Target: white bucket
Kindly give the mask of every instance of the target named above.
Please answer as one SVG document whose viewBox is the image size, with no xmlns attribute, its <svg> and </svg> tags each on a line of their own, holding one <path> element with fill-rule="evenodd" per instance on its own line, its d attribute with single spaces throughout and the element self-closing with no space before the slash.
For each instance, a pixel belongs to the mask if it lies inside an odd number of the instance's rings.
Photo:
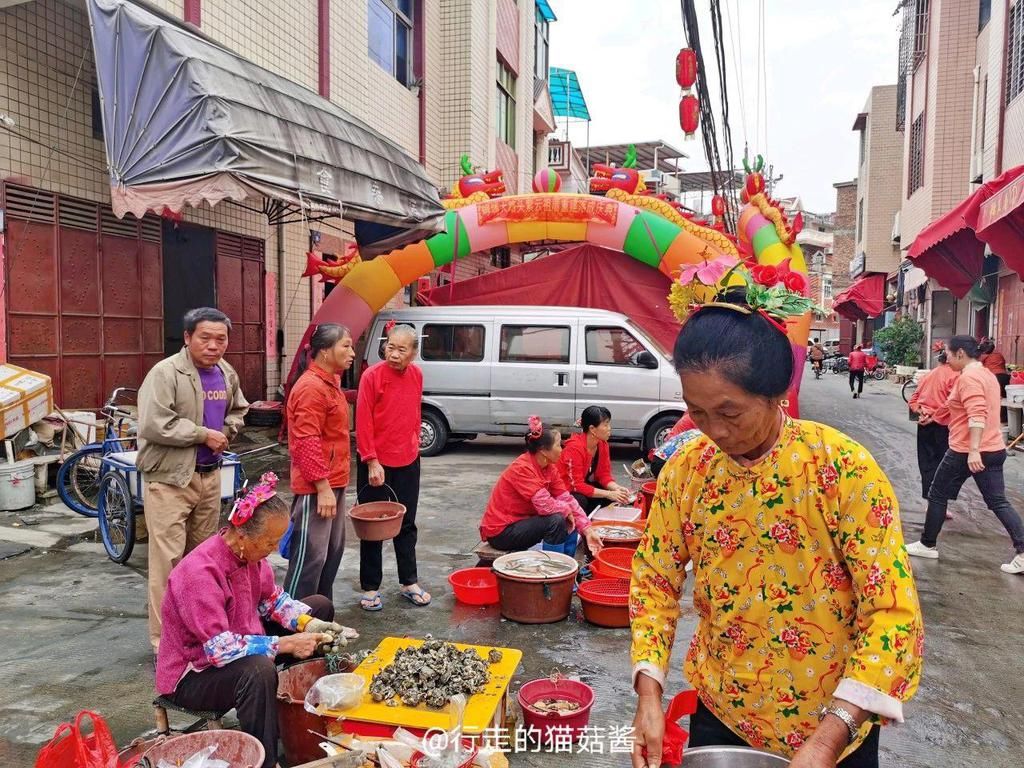
<svg viewBox="0 0 1024 768">
<path fill-rule="evenodd" d="M 0 510 L 8 511 L 24 509 L 35 504 L 36 497 L 35 480 L 35 466 L 33 462 L 27 461 L 20 461 L 12 464 L 0 464 Z"/>
<path fill-rule="evenodd" d="M 1006 385 L 1006 398 L 1009 403 L 1020 403 L 1024 402 L 1024 385 Z"/>
</svg>

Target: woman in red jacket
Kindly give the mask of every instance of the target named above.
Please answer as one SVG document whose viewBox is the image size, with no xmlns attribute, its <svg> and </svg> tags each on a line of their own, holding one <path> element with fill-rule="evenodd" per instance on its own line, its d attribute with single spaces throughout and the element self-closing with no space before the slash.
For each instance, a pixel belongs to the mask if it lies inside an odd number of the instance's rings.
<svg viewBox="0 0 1024 768">
<path fill-rule="evenodd" d="M 611 412 L 606 408 L 594 405 L 584 409 L 580 421 L 581 433 L 574 435 L 565 443 L 559 463 L 559 471 L 564 484 L 580 505 L 588 514 L 601 505 L 609 502 L 622 505 L 628 503 L 629 491 L 614 481 L 611 468 L 610 453 L 608 442 L 611 435 Z"/>
<path fill-rule="evenodd" d="M 290 482 L 294 496 L 291 513 L 292 532 L 288 548 L 289 565 L 284 584 L 285 592 L 301 595 L 319 594 L 332 599 L 333 584 L 341 563 L 345 540 L 344 495 L 350 476 L 350 427 L 348 403 L 339 385 L 339 376 L 351 367 L 355 354 L 351 335 L 347 327 L 329 322 L 316 327 L 306 351 L 301 374 L 291 389 L 286 411 L 291 459 Z"/>
</svg>

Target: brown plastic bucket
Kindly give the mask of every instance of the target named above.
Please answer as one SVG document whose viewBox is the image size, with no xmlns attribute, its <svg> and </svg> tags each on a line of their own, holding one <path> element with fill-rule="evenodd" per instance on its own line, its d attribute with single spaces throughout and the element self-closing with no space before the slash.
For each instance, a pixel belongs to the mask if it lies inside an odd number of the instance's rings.
<svg viewBox="0 0 1024 768">
<path fill-rule="evenodd" d="M 319 745 L 322 739 L 309 733 L 310 729 L 321 734 L 328 734 L 328 724 L 334 718 L 325 718 L 307 712 L 304 707 L 305 695 L 317 680 L 329 674 L 326 658 L 314 658 L 294 664 L 279 672 L 277 698 L 278 720 L 280 735 L 285 755 L 289 764 L 298 765 L 321 759 L 326 755 Z M 350 665 L 337 672 L 348 672 L 355 668 Z"/>
<path fill-rule="evenodd" d="M 201 750 L 214 744 L 218 747 L 211 757 L 227 762 L 230 768 L 261 768 L 265 758 L 265 752 L 260 742 L 251 735 L 235 730 L 213 730 L 177 735 L 158 741 L 145 752 L 141 760 L 141 764 L 155 767 L 163 760 L 172 765 L 180 765 Z"/>
<path fill-rule="evenodd" d="M 361 540 L 370 541 L 383 541 L 394 538 L 400 532 L 406 507 L 398 502 L 386 501 L 376 501 L 355 505 L 349 510 L 348 515 L 352 522 L 356 534 Z"/>
<path fill-rule="evenodd" d="M 510 620 L 526 624 L 536 624 L 553 623 L 566 619 L 570 613 L 576 572 L 561 576 L 541 580 L 522 578 L 496 572 L 499 591 L 500 614 Z"/>
</svg>

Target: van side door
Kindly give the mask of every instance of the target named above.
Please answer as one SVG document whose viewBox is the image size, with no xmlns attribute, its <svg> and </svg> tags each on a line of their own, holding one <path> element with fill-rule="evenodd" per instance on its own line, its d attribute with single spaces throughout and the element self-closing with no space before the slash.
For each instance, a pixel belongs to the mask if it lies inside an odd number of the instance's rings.
<svg viewBox="0 0 1024 768">
<path fill-rule="evenodd" d="M 549 323 L 513 320 L 503 320 L 495 323 L 497 346 L 491 381 L 491 415 L 497 433 L 523 434 L 531 414 L 539 416 L 546 425 L 567 428 L 574 423 L 576 384 L 573 372 L 576 359 L 576 320 L 556 321 Z"/>
<path fill-rule="evenodd" d="M 665 360 L 648 347 L 630 331 L 620 325 L 580 322 L 580 361 L 577 367 L 576 400 L 576 417 L 589 405 L 603 405 L 612 412 L 613 434 L 639 440 L 648 420 L 658 409 L 661 398 L 661 368 Z"/>
<path fill-rule="evenodd" d="M 492 367 L 489 362 L 487 351 L 492 346 L 493 324 L 488 321 L 456 321 L 440 320 L 424 322 L 421 330 L 420 363 L 424 377 L 424 402 L 437 407 L 444 414 L 452 432 L 475 432 L 488 431 L 491 419 L 490 396 Z"/>
</svg>

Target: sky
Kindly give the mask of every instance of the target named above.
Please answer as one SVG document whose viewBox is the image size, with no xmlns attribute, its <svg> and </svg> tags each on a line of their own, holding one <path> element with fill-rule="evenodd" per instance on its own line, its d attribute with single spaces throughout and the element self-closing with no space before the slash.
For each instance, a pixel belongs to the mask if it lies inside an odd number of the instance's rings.
<svg viewBox="0 0 1024 768">
<path fill-rule="evenodd" d="M 898 0 L 721 0 L 728 69 L 730 125 L 737 166 L 748 141 L 751 156 L 761 153 L 782 177 L 775 189 L 775 197 L 801 196 L 806 210 L 824 213 L 835 210 L 835 183 L 856 178 L 859 144 L 852 127 L 873 86 L 896 82 L 898 47 L 898 18 L 892 15 Z M 591 115 L 590 138 L 591 145 L 662 140 L 691 156 L 679 165 L 690 172 L 708 169 L 700 134 L 686 141 L 678 122 L 679 88 L 675 81 L 675 56 L 686 43 L 679 0 L 549 0 L 558 20 L 550 25 L 550 64 L 576 70 Z M 716 113 L 721 112 L 708 0 L 697 0 L 701 45 L 709 72 L 708 83 Z M 759 7 L 764 5 L 764 68 L 758 67 Z M 569 138 L 580 147 L 586 144 L 585 122 L 569 126 Z M 564 135 L 564 120 L 559 120 L 559 135 Z M 766 85 L 757 86 L 762 71 Z"/>
</svg>

